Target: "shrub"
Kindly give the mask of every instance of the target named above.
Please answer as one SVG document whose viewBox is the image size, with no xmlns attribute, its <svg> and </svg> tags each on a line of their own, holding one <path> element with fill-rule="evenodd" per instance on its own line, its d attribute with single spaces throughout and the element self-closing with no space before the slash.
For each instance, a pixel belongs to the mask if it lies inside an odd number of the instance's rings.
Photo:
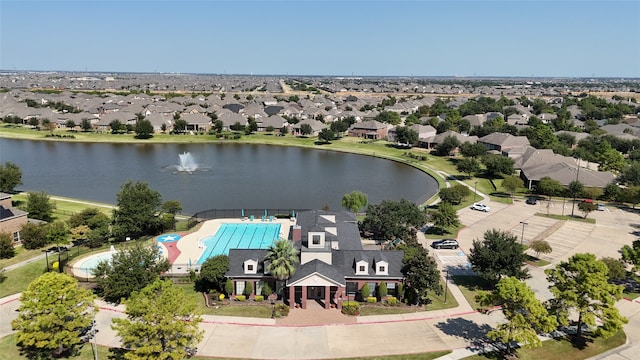
<svg viewBox="0 0 640 360">
<path fill-rule="evenodd" d="M 263 301 L 264 300 L 264 296 L 262 295 L 257 295 L 254 297 L 254 301 L 259 302 Z"/>
<path fill-rule="evenodd" d="M 246 301 L 246 296 L 244 295 L 236 295 L 235 300 L 238 301 Z"/>
<path fill-rule="evenodd" d="M 225 294 L 226 292 L 227 296 L 231 296 L 233 293 L 234 285 L 233 287 L 233 282 L 229 279 L 227 279 L 225 285 Z"/>
<path fill-rule="evenodd" d="M 267 297 L 272 294 L 272 290 L 269 284 L 267 283 L 265 283 L 262 289 L 262 294 L 260 295 L 267 296 Z"/>
<path fill-rule="evenodd" d="M 366 299 L 370 294 L 370 289 L 368 284 L 366 282 L 362 287 L 360 291 L 360 292 L 362 299 Z"/>
<path fill-rule="evenodd" d="M 359 315 L 360 311 L 359 312 L 360 307 L 359 303 L 355 301 L 344 301 L 342 305 L 342 309 L 341 312 L 346 315 Z"/>
<path fill-rule="evenodd" d="M 399 283 L 397 287 L 397 294 L 398 298 L 402 299 L 404 295 L 404 285 L 403 283 Z"/>
<path fill-rule="evenodd" d="M 285 304 L 280 303 L 275 305 L 274 304 L 272 315 L 272 317 L 277 318 L 284 317 L 288 316 L 290 308 Z"/>
<path fill-rule="evenodd" d="M 224 294 L 220 294 L 218 297 L 219 301 L 223 301 L 225 299 L 225 295 Z"/>
<path fill-rule="evenodd" d="M 252 282 L 246 282 L 246 285 L 244 290 L 243 293 L 245 296 L 250 297 L 251 293 L 252 295 L 253 289 Z"/>
<path fill-rule="evenodd" d="M 383 298 L 387 296 L 388 294 L 388 292 L 386 282 L 382 281 L 378 286 L 378 294 L 380 298 Z"/>
<path fill-rule="evenodd" d="M 366 302 L 369 303 L 375 303 L 377 302 L 377 298 L 374 296 L 370 296 L 366 298 Z"/>
<path fill-rule="evenodd" d="M 397 298 L 392 296 L 389 296 L 387 299 L 387 303 L 390 305 L 397 305 Z"/>
</svg>

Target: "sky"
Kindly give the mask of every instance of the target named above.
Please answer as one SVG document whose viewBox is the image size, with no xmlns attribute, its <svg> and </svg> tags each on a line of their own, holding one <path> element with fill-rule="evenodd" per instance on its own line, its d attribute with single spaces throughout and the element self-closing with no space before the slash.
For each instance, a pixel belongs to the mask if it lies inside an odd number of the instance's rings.
<svg viewBox="0 0 640 360">
<path fill-rule="evenodd" d="M 56 1 L 0 0 L 0 70 L 192 73 L 274 75 L 358 76 L 596 77 L 640 78 L 640 0 L 616 1 L 559 0 L 555 1 L 484 0 L 466 1 L 327 1 L 279 1 L 267 0 L 245 1 L 165 1 L 157 0 L 105 1 Z"/>
</svg>

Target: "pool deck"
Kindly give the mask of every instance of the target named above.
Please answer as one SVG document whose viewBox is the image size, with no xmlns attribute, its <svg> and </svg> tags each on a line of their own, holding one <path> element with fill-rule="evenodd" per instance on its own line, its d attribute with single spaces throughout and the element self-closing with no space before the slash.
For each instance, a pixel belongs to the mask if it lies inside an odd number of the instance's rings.
<svg viewBox="0 0 640 360">
<path fill-rule="evenodd" d="M 229 224 L 233 223 L 242 224 L 250 223 L 263 224 L 281 224 L 280 234 L 280 238 L 288 239 L 291 227 L 296 223 L 290 219 L 280 219 L 274 218 L 273 221 L 263 221 L 257 218 L 252 221 L 248 219 L 234 218 L 226 218 L 224 219 L 217 219 L 204 221 L 197 230 L 182 237 L 179 241 L 172 243 L 158 243 L 166 248 L 168 244 L 176 246 L 180 253 L 172 265 L 171 273 L 187 273 L 189 270 L 189 262 L 191 261 L 192 267 L 199 267 L 198 260 L 202 255 L 205 249 L 199 245 L 200 241 L 205 238 L 215 235 L 222 224 Z"/>
</svg>

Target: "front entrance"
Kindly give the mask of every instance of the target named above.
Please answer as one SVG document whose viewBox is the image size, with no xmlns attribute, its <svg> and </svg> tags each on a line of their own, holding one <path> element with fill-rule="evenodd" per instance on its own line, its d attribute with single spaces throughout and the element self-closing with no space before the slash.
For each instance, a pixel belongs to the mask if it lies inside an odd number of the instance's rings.
<svg viewBox="0 0 640 360">
<path fill-rule="evenodd" d="M 320 300 L 324 300 L 325 292 L 325 287 L 323 286 L 308 286 L 307 289 L 307 299 Z"/>
</svg>

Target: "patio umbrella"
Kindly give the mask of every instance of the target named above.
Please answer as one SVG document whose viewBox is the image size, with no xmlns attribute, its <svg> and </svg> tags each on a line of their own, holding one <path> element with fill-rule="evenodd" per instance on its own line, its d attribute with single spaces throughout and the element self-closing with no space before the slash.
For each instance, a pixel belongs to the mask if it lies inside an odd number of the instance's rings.
<svg viewBox="0 0 640 360">
<path fill-rule="evenodd" d="M 192 261 L 190 257 L 189 259 L 189 267 L 193 266 L 192 265 Z"/>
<path fill-rule="evenodd" d="M 267 211 L 265 208 L 264 214 L 265 218 L 267 215 Z"/>
<path fill-rule="evenodd" d="M 295 217 L 295 212 L 296 211 L 292 210 L 292 217 L 296 218 Z"/>
<path fill-rule="evenodd" d="M 241 216 L 244 217 L 244 209 L 242 209 L 241 212 Z"/>
</svg>

